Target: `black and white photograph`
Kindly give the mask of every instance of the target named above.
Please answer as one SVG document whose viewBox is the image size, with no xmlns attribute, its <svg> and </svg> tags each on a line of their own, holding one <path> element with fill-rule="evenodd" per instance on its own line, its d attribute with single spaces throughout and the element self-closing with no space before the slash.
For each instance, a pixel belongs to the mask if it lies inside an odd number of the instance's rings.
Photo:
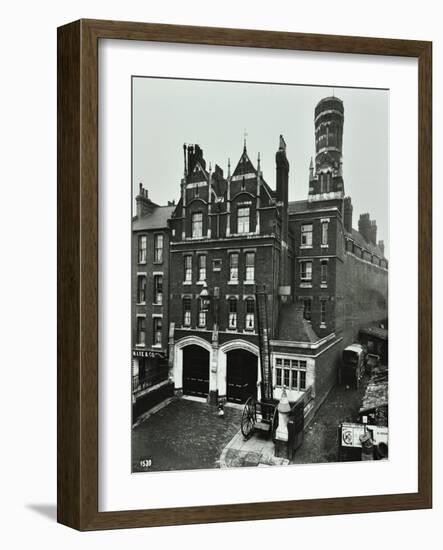
<svg viewBox="0 0 443 550">
<path fill-rule="evenodd" d="M 135 76 L 132 80 L 132 338 L 131 361 L 132 389 L 132 472 L 266 466 L 388 459 L 388 440 L 389 90 L 263 83 L 192 80 Z"/>
</svg>

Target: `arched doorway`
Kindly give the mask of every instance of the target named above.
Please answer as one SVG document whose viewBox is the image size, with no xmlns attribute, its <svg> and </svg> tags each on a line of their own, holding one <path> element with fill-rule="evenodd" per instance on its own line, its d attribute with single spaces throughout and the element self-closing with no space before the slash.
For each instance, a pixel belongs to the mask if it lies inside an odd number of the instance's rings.
<svg viewBox="0 0 443 550">
<path fill-rule="evenodd" d="M 183 348 L 183 394 L 187 395 L 207 398 L 209 391 L 210 357 L 209 351 L 198 345 L 189 345 Z"/>
<path fill-rule="evenodd" d="M 245 403 L 249 396 L 257 397 L 257 364 L 258 359 L 256 355 L 244 349 L 235 349 L 227 353 L 226 373 L 227 391 L 227 400 L 236 403 Z"/>
</svg>

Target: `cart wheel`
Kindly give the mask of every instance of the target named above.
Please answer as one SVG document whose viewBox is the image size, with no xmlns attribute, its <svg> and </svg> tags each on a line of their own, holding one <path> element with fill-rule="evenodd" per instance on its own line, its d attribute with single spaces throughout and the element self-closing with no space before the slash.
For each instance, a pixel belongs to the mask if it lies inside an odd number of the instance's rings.
<svg viewBox="0 0 443 550">
<path fill-rule="evenodd" d="M 252 434 L 256 420 L 256 403 L 254 397 L 250 396 L 247 400 L 245 404 L 241 420 L 241 431 L 245 439 L 248 439 Z"/>
<path fill-rule="evenodd" d="M 277 406 L 276 406 L 274 410 L 271 427 L 272 439 L 275 443 L 276 436 L 276 432 L 278 427 L 278 422 L 279 418 Z"/>
</svg>

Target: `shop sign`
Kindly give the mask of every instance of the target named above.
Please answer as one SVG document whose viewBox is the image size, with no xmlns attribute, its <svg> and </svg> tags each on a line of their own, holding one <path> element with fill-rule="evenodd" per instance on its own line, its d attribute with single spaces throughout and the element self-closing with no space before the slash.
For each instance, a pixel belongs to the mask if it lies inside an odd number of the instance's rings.
<svg viewBox="0 0 443 550">
<path fill-rule="evenodd" d="M 163 352 L 154 351 L 148 350 L 133 350 L 133 357 L 144 358 L 152 358 L 165 359 L 167 355 Z"/>
<path fill-rule="evenodd" d="M 365 427 L 363 424 L 347 423 L 343 423 L 341 426 L 341 439 L 340 444 L 344 447 L 361 447 L 360 436 L 364 434 Z M 370 433 L 375 445 L 381 442 L 388 444 L 388 427 L 366 425 L 366 428 Z"/>
</svg>

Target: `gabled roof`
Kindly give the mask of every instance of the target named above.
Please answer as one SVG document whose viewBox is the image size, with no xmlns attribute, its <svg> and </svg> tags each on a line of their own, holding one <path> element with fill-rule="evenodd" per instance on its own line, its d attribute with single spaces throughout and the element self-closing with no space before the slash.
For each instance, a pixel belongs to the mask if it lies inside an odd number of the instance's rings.
<svg viewBox="0 0 443 550">
<path fill-rule="evenodd" d="M 285 341 L 306 342 L 310 343 L 317 342 L 319 338 L 308 321 L 303 317 L 303 304 L 299 302 L 295 303 L 283 304 L 280 309 L 279 315 L 278 326 L 279 326 L 278 339 Z"/>
<path fill-rule="evenodd" d="M 204 164 L 202 164 L 198 159 L 192 171 L 188 176 L 187 179 L 187 183 L 190 183 L 204 181 L 208 181 L 209 175 L 208 171 L 206 169 Z"/>
<path fill-rule="evenodd" d="M 172 213 L 175 211 L 176 205 L 171 206 L 160 206 L 150 213 L 140 218 L 135 217 L 132 222 L 132 230 L 135 231 L 168 228 L 168 220 L 172 217 Z"/>
<path fill-rule="evenodd" d="M 231 177 L 239 176 L 252 173 L 256 175 L 257 171 L 253 165 L 247 153 L 246 146 L 245 144 L 242 154 L 238 163 Z"/>
</svg>

